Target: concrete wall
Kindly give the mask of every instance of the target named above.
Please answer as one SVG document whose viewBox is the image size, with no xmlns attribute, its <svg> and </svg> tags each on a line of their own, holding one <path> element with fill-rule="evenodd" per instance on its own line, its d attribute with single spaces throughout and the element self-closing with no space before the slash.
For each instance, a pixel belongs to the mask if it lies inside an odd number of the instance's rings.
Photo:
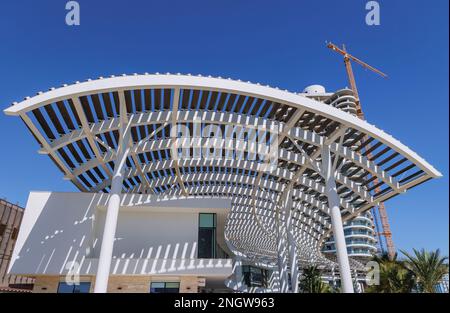
<svg viewBox="0 0 450 313">
<path fill-rule="evenodd" d="M 212 202 L 207 199 L 161 199 L 153 196 L 127 195 L 122 201 L 111 269 L 111 274 L 130 275 L 146 275 L 221 276 L 228 277 L 231 273 L 231 260 L 217 259 L 197 259 L 198 212 L 212 212 L 217 213 L 219 223 L 223 224 L 231 206 L 229 200 L 216 199 Z M 82 275 L 95 275 L 96 271 L 101 242 L 106 203 L 108 198 L 108 194 L 72 193 L 32 192 L 30 194 L 10 267 L 10 273 L 40 275 L 65 275 L 70 272 Z"/>
<path fill-rule="evenodd" d="M 197 252 L 198 228 L 198 214 L 192 213 L 170 213 L 154 212 L 150 213 L 149 212 L 120 212 L 116 235 L 116 239 L 114 247 L 114 257 L 151 258 L 184 258 L 196 258 Z M 99 211 L 95 223 L 95 232 L 96 238 L 102 238 L 105 215 L 105 211 Z M 98 258 L 100 252 L 101 240 L 95 246 L 92 255 L 93 258 Z"/>
<path fill-rule="evenodd" d="M 198 283 L 199 279 L 197 276 L 168 277 L 162 276 L 135 276 L 131 275 L 119 276 L 114 275 L 109 278 L 107 293 L 149 293 L 151 282 L 180 282 L 180 293 L 197 293 L 199 285 Z M 37 276 L 35 280 L 35 284 L 33 289 L 33 293 L 57 293 L 59 283 L 64 281 L 64 277 L 58 276 Z M 93 292 L 95 281 L 95 277 L 90 276 L 81 277 L 80 281 L 85 282 L 91 282 L 90 292 Z"/>
</svg>

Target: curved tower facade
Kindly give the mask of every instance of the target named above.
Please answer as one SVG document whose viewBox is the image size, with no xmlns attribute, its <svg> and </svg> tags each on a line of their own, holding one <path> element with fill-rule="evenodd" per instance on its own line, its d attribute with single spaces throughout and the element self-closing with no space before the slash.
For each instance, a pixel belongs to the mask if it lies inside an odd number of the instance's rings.
<svg viewBox="0 0 450 313">
<path fill-rule="evenodd" d="M 371 211 L 367 211 L 344 223 L 344 232 L 347 245 L 348 256 L 360 259 L 367 259 L 372 257 L 377 251 L 377 247 L 376 232 L 373 217 Z M 324 87 L 317 85 L 305 87 L 304 92 L 307 96 L 330 105 L 356 116 L 356 108 L 355 99 L 351 90 L 347 89 L 340 90 L 334 93 L 327 93 Z M 323 252 L 331 256 L 336 253 L 334 239 L 331 235 L 323 247 Z M 364 175 L 364 172 L 353 166 L 349 161 L 348 165 L 344 163 L 343 168 L 347 167 L 346 171 L 353 177 L 360 175 Z M 357 139 L 355 135 L 349 137 L 346 141 L 350 144 Z M 355 141 L 351 147 L 358 145 Z"/>
</svg>

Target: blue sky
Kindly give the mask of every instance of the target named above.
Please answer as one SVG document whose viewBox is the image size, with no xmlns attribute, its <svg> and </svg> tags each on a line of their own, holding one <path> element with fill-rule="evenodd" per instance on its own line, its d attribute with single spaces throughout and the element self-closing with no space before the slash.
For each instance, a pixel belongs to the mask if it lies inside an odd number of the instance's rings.
<svg viewBox="0 0 450 313">
<path fill-rule="evenodd" d="M 368 120 L 412 148 L 444 174 L 443 178 L 429 182 L 389 201 L 387 207 L 396 247 L 409 250 L 413 247 L 431 249 L 440 248 L 448 256 L 449 221 L 448 138 L 449 119 L 448 62 L 448 0 L 412 1 L 399 0 L 379 1 L 381 9 L 381 25 L 369 27 L 365 23 L 365 1 L 356 0 L 338 1 L 271 1 L 259 0 L 159 1 L 137 0 L 119 1 L 81 0 L 81 26 L 70 27 L 65 24 L 65 0 L 41 1 L 14 0 L 2 3 L 0 13 L 0 102 L 2 109 L 28 95 L 65 83 L 114 74 L 153 72 L 175 72 L 214 75 L 252 81 L 297 91 L 317 82 L 331 91 L 348 86 L 342 59 L 324 46 L 327 40 L 339 44 L 345 43 L 350 52 L 387 73 L 390 78 L 384 79 L 357 66 L 354 69 L 364 110 Z M 62 179 L 62 175 L 48 157 L 37 154 L 37 144 L 20 120 L 0 114 L 0 197 L 25 205 L 29 190 L 75 191 L 74 186 Z"/>
</svg>

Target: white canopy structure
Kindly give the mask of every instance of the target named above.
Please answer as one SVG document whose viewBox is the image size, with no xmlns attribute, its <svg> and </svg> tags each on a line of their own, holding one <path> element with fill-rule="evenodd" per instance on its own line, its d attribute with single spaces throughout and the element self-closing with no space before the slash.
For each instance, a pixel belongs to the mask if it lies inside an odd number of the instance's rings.
<svg viewBox="0 0 450 313">
<path fill-rule="evenodd" d="M 332 262 L 321 254 L 321 245 L 333 231 L 344 292 L 352 292 L 349 262 L 345 245 L 342 223 L 388 199 L 441 174 L 412 150 L 378 128 L 354 116 L 354 98 L 350 90 L 345 89 L 332 94 L 313 88 L 304 93 L 294 93 L 262 85 L 228 79 L 176 74 L 134 74 L 86 81 L 51 89 L 9 107 L 4 112 L 21 118 L 41 146 L 39 153 L 47 154 L 68 179 L 82 192 L 111 192 L 95 289 L 105 292 L 121 193 L 166 195 L 170 197 L 232 198 L 232 208 L 225 230 L 225 237 L 231 249 L 238 257 L 277 264 L 281 272 L 289 267 L 293 278 L 297 277 L 297 264 L 313 263 L 328 264 Z M 252 151 L 247 144 L 240 149 L 223 145 L 219 158 L 184 158 L 176 153 L 182 148 L 190 150 L 190 155 L 195 154 L 193 140 L 188 147 L 175 128 L 183 126 L 195 134 L 196 122 L 203 128 L 213 124 L 226 133 L 226 126 L 259 129 L 263 124 L 266 131 L 276 134 L 277 150 L 277 165 L 269 170 L 263 166 L 265 158 L 249 158 Z M 238 151 L 244 157 L 237 158 Z M 250 139 L 244 136 L 244 143 Z"/>
</svg>

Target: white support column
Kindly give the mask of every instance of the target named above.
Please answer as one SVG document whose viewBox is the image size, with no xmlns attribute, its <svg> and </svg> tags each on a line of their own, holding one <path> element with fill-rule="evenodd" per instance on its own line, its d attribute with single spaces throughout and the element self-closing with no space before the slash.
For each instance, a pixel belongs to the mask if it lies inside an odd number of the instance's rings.
<svg viewBox="0 0 450 313">
<path fill-rule="evenodd" d="M 291 276 L 291 289 L 292 293 L 298 293 L 298 286 L 299 276 L 297 260 L 296 242 L 293 233 L 294 226 L 293 223 L 293 217 L 291 211 L 293 205 L 292 192 L 292 188 L 286 192 L 286 198 L 284 202 L 284 211 L 286 218 L 286 224 L 287 238 L 289 249 L 289 264 Z"/>
<path fill-rule="evenodd" d="M 330 151 L 329 147 L 326 145 L 322 145 L 322 166 L 323 176 L 325 180 L 325 192 L 327 196 L 330 211 L 333 233 L 336 249 L 337 258 L 339 267 L 342 289 L 342 293 L 353 293 L 354 291 L 349 261 L 343 228 L 342 219 L 339 203 L 339 196 L 336 189 L 335 176 L 333 169 Z"/>
<path fill-rule="evenodd" d="M 335 268 L 333 265 L 331 272 L 332 278 L 332 283 L 334 289 L 336 286 L 336 277 L 335 272 Z"/>
<path fill-rule="evenodd" d="M 277 244 L 278 264 L 279 288 L 279 292 L 284 293 L 288 292 L 288 275 L 286 257 L 286 247 L 284 237 L 284 233 L 283 228 L 285 228 L 283 214 L 278 208 L 277 211 L 277 222 L 276 220 L 277 228 Z"/>
<path fill-rule="evenodd" d="M 234 269 L 236 285 L 238 290 L 241 291 L 243 288 L 243 283 L 242 264 L 242 260 L 240 256 L 236 256 L 234 264 Z"/>
<path fill-rule="evenodd" d="M 124 170 L 127 158 L 130 151 L 129 140 L 131 127 L 129 123 L 127 125 L 123 119 L 119 134 L 119 140 L 115 165 L 111 186 L 110 196 L 108 202 L 101 247 L 94 289 L 94 293 L 106 293 L 107 289 L 111 263 L 112 259 L 115 236 L 120 205 L 121 199 L 121 194 L 124 177 Z"/>
<path fill-rule="evenodd" d="M 360 293 L 362 292 L 361 289 L 361 285 L 358 281 L 358 273 L 356 269 L 353 270 L 354 279 L 353 283 L 354 287 L 356 293 Z"/>
</svg>

